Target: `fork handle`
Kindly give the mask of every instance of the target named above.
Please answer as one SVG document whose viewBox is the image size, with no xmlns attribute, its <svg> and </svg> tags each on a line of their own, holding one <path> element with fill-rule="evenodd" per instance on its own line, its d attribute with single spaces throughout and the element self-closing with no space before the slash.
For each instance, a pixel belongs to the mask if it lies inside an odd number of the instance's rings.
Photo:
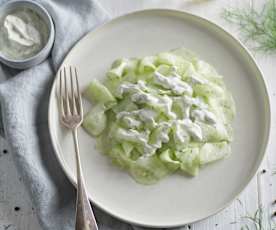
<svg viewBox="0 0 276 230">
<path fill-rule="evenodd" d="M 76 157 L 77 179 L 77 190 L 76 211 L 76 219 L 75 230 L 98 230 L 98 228 L 92 208 L 89 201 L 85 185 L 81 166 L 81 162 L 80 158 L 79 149 L 78 139 L 77 128 L 76 128 L 71 132 L 73 132 L 73 136 L 75 149 Z"/>
</svg>

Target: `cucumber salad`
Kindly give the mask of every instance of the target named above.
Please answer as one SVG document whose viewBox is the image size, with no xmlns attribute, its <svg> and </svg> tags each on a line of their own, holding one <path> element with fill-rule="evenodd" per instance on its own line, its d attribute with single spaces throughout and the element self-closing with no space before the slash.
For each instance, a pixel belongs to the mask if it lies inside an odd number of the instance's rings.
<svg viewBox="0 0 276 230">
<path fill-rule="evenodd" d="M 124 58 L 115 60 L 102 83 L 96 80 L 92 81 L 84 92 L 84 96 L 92 103 L 91 111 L 86 114 L 83 124 L 84 129 L 91 135 L 97 138 L 97 146 L 101 152 L 105 153 L 117 165 L 128 172 L 137 182 L 144 184 L 153 184 L 168 175 L 177 172 L 192 176 L 196 176 L 202 166 L 226 157 L 231 153 L 230 143 L 232 139 L 232 129 L 231 124 L 235 115 L 235 105 L 231 93 L 226 89 L 222 76 L 218 74 L 212 66 L 205 62 L 189 51 L 183 48 L 167 52 L 163 52 L 153 56 L 148 56 L 141 58 Z"/>
</svg>

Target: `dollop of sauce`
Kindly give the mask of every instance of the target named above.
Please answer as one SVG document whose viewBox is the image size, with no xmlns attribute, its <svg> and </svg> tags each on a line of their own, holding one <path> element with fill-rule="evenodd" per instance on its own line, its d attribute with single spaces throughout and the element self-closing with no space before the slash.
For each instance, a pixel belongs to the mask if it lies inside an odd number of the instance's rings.
<svg viewBox="0 0 276 230">
<path fill-rule="evenodd" d="M 158 99 L 156 96 L 143 92 L 138 92 L 136 93 L 131 96 L 131 100 L 136 103 L 139 104 L 154 104 L 158 103 L 159 100 Z"/>
<path fill-rule="evenodd" d="M 193 122 L 189 119 L 184 119 L 182 120 L 175 120 L 174 123 L 175 134 L 175 138 L 179 143 L 183 144 L 187 143 L 190 139 L 190 137 L 192 137 L 196 140 L 198 141 L 202 141 L 203 137 L 202 136 L 202 131 L 200 127 L 200 126 Z"/>
<path fill-rule="evenodd" d="M 186 95 L 182 97 L 182 101 L 185 105 L 189 106 L 193 106 L 193 105 L 198 107 L 202 109 L 206 109 L 208 108 L 207 104 L 204 103 L 200 98 L 196 97 L 195 98 L 188 96 L 187 97 Z"/>
<path fill-rule="evenodd" d="M 49 29 L 46 23 L 42 17 L 32 9 L 22 7 L 8 13 L 8 14 L 1 18 L 0 19 L 0 53 L 4 56 L 8 58 L 19 60 L 25 59 L 33 56 L 39 52 L 46 44 L 50 33 Z"/>
<path fill-rule="evenodd" d="M 154 146 L 148 144 L 149 136 L 150 133 L 148 131 L 142 132 L 138 132 L 137 130 L 131 129 L 126 129 L 120 128 L 117 130 L 117 134 L 116 136 L 119 140 L 126 141 L 133 143 L 137 143 L 143 146 L 144 150 L 144 154 L 147 156 L 149 156 L 155 153 L 156 149 Z"/>
<path fill-rule="evenodd" d="M 138 128 L 140 127 L 142 123 L 138 120 L 132 117 L 128 116 L 124 116 L 122 119 L 123 124 L 128 128 L 129 128 L 133 129 Z"/>
<path fill-rule="evenodd" d="M 129 83 L 124 83 L 119 86 L 117 92 L 118 90 L 117 94 L 118 94 L 117 96 L 121 97 L 125 94 L 130 93 L 136 93 L 140 92 L 140 94 L 144 90 L 146 86 L 145 87 L 145 82 L 141 81 L 138 81 L 137 84 Z"/>
<path fill-rule="evenodd" d="M 191 86 L 185 82 L 181 80 L 181 77 L 174 72 L 169 76 L 167 77 L 160 73 L 156 71 L 155 70 L 154 77 L 155 77 L 154 80 L 155 84 L 156 84 L 166 89 L 167 89 L 171 90 L 174 94 L 179 95 L 183 95 L 181 94 L 188 93 L 190 96 L 193 92 L 193 90 Z"/>
<path fill-rule="evenodd" d="M 118 119 L 122 119 L 131 118 L 129 125 L 130 126 L 140 125 L 141 124 L 136 122 L 139 121 L 141 121 L 148 125 L 150 127 L 154 127 L 157 125 L 155 121 L 156 113 L 154 110 L 148 109 L 144 108 L 146 109 L 135 110 L 130 112 L 124 111 L 121 112 L 117 114 L 116 118 Z M 138 119 L 140 120 L 137 120 Z"/>
<path fill-rule="evenodd" d="M 120 139 L 125 140 L 131 142 L 143 144 L 146 144 L 148 139 L 148 135 L 146 133 L 138 132 L 137 130 L 131 129 L 125 130 L 127 129 L 119 128 L 117 131 L 117 138 Z"/>
<path fill-rule="evenodd" d="M 211 112 L 205 109 L 193 109 L 191 113 L 191 117 L 192 117 L 201 121 L 206 122 L 210 124 L 216 124 L 216 119 L 217 119 L 215 115 Z"/>
</svg>

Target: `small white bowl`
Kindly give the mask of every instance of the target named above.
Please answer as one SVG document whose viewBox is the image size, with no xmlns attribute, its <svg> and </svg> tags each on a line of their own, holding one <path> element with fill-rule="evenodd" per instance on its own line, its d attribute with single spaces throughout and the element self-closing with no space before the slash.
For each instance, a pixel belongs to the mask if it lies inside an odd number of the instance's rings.
<svg viewBox="0 0 276 230">
<path fill-rule="evenodd" d="M 13 0 L 5 3 L 1 6 L 0 7 L 0 17 L 5 15 L 10 11 L 11 11 L 15 9 L 23 7 L 28 8 L 34 11 L 44 20 L 47 25 L 49 29 L 49 34 L 47 43 L 45 45 L 39 52 L 28 58 L 19 60 L 6 57 L 0 52 L 0 61 L 5 64 L 13 68 L 20 69 L 26 69 L 36 65 L 40 63 L 45 60 L 48 56 L 51 50 L 54 43 L 55 34 L 55 30 L 54 25 L 52 18 L 46 9 L 40 4 L 30 0 Z"/>
</svg>

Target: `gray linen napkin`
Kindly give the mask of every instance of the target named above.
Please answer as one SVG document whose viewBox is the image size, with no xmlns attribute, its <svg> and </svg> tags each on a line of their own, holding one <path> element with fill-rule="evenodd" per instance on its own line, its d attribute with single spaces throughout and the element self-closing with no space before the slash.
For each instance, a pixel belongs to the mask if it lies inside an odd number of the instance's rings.
<svg viewBox="0 0 276 230">
<path fill-rule="evenodd" d="M 0 98 L 4 128 L 6 137 L 10 144 L 14 160 L 18 169 L 29 192 L 40 221 L 42 228 L 46 230 L 70 230 L 74 229 L 75 190 L 64 175 L 54 155 L 48 132 L 47 121 L 47 108 L 50 88 L 52 83 L 54 73 L 57 69 L 64 56 L 76 41 L 93 28 L 109 18 L 102 8 L 98 5 L 97 0 L 41 0 L 40 2 L 49 10 L 54 20 L 56 31 L 56 37 L 51 56 L 47 61 L 35 67 L 25 71 L 20 72 L 9 68 L 0 64 L 0 74 L 9 79 L 0 85 Z M 95 208 L 96 217 L 102 230 L 109 230 L 113 229 L 120 230 L 136 229 L 136 228 L 115 219 Z M 6 0 L 0 0 L 1 5 Z"/>
</svg>

